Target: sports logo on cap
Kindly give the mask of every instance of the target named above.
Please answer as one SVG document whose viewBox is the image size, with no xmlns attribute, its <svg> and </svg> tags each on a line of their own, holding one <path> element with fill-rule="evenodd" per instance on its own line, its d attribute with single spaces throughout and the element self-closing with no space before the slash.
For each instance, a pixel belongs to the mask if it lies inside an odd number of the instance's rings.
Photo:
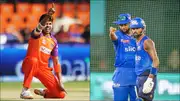
<svg viewBox="0 0 180 101">
<path fill-rule="evenodd" d="M 126 17 L 124 16 L 118 16 L 118 21 L 126 20 Z"/>
<path fill-rule="evenodd" d="M 131 19 L 131 15 L 129 14 L 121 14 L 117 17 L 117 21 L 113 22 L 114 23 L 118 25 L 125 24 L 129 23 Z"/>
<path fill-rule="evenodd" d="M 136 20 L 132 20 L 131 23 L 133 25 L 138 25 L 138 22 Z"/>
</svg>

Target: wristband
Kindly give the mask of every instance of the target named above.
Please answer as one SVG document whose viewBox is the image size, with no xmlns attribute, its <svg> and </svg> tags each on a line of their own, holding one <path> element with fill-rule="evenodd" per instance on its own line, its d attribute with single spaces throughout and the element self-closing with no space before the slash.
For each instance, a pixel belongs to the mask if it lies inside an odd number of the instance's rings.
<svg viewBox="0 0 180 101">
<path fill-rule="evenodd" d="M 158 68 L 152 67 L 150 74 L 157 75 L 158 70 L 156 69 Z"/>
<path fill-rule="evenodd" d="M 33 31 L 36 33 L 41 33 L 41 31 L 37 28 Z"/>
</svg>

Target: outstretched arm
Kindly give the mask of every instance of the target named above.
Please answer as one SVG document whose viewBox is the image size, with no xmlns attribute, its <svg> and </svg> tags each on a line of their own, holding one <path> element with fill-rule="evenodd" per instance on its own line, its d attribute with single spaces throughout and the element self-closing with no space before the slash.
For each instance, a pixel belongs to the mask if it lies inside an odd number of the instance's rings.
<svg viewBox="0 0 180 101">
<path fill-rule="evenodd" d="M 33 33 L 35 37 L 39 36 L 41 32 L 45 27 L 46 22 L 50 19 L 55 12 L 54 2 L 52 5 L 52 8 L 49 9 L 45 17 L 42 19 L 34 30 Z"/>
</svg>

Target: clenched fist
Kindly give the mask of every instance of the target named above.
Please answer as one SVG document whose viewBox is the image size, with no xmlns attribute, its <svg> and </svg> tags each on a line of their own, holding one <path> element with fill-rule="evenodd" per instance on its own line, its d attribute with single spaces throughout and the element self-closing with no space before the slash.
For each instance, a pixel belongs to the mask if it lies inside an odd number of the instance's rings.
<svg viewBox="0 0 180 101">
<path fill-rule="evenodd" d="M 117 29 L 112 27 L 110 27 L 110 34 L 109 32 L 110 35 L 115 34 L 115 33 Z"/>
</svg>

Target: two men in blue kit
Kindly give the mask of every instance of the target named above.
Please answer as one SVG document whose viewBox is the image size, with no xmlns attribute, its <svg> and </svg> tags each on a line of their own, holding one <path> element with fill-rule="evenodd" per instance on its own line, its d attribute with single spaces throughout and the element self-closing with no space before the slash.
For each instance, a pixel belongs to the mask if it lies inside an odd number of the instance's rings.
<svg viewBox="0 0 180 101">
<path fill-rule="evenodd" d="M 114 63 L 115 69 L 114 74 L 112 79 L 113 81 L 113 85 L 114 101 L 127 101 L 129 95 L 130 101 L 152 101 L 154 94 L 156 83 L 157 68 L 159 64 L 159 62 L 154 43 L 150 38 L 145 35 L 144 35 L 146 28 L 146 24 L 145 26 L 144 20 L 138 17 L 131 19 L 131 15 L 129 14 L 121 14 L 118 16 L 118 20 L 114 22 L 115 24 L 119 25 L 119 30 L 116 30 L 116 28 L 110 27 L 110 31 L 109 36 L 113 43 L 115 52 L 115 65 Z"/>
</svg>

